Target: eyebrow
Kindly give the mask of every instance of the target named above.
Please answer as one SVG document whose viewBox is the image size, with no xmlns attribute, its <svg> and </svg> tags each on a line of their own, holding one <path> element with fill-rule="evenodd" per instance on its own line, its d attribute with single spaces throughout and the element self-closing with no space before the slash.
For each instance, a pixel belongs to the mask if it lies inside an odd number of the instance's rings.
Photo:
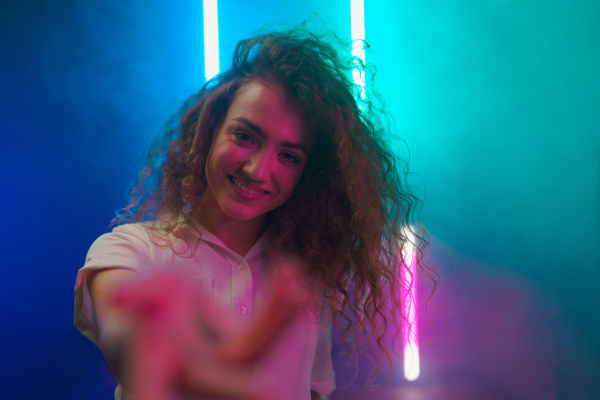
<svg viewBox="0 0 600 400">
<path fill-rule="evenodd" d="M 245 125 L 255 133 L 262 137 L 264 140 L 268 139 L 268 136 L 260 127 L 250 120 L 244 117 L 237 117 L 232 119 Z M 291 149 L 295 149 L 299 150 L 303 152 L 308 156 L 309 154 L 308 150 L 303 144 L 286 141 L 281 141 L 280 145 Z"/>
</svg>

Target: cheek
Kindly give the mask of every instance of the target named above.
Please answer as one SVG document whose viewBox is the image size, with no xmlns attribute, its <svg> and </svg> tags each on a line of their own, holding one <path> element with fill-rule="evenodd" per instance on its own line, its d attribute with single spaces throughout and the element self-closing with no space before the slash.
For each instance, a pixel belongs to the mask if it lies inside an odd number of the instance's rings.
<svg viewBox="0 0 600 400">
<path fill-rule="evenodd" d="M 206 173 L 218 173 L 218 170 L 229 163 L 234 158 L 232 152 L 230 148 L 228 148 L 227 143 L 214 143 L 208 155 L 206 163 Z"/>
<path fill-rule="evenodd" d="M 213 190 L 215 189 L 214 185 L 218 182 L 218 167 L 215 163 L 213 158 L 209 156 L 207 159 L 205 166 L 205 171 L 204 171 L 207 182 L 207 183 Z"/>
</svg>

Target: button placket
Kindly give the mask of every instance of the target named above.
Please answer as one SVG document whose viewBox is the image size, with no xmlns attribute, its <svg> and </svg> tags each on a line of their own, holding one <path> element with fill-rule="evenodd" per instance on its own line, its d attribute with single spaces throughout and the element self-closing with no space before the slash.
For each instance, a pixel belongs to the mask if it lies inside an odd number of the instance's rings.
<svg viewBox="0 0 600 400">
<path fill-rule="evenodd" d="M 252 301 L 253 289 L 252 276 L 249 265 L 245 259 L 241 258 L 232 259 L 232 303 L 234 315 L 248 323 L 252 317 Z"/>
</svg>

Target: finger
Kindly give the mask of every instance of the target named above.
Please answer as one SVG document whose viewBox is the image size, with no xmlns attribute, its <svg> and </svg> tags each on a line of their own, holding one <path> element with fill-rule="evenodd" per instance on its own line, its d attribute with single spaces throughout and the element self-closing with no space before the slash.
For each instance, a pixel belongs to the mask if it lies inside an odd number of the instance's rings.
<svg viewBox="0 0 600 400">
<path fill-rule="evenodd" d="M 267 306 L 245 333 L 222 346 L 219 355 L 225 360 L 246 364 L 255 361 L 306 305 L 307 297 L 306 291 L 300 287 L 298 276 L 294 271 L 287 270 L 280 273 L 275 279 L 275 290 Z"/>
</svg>

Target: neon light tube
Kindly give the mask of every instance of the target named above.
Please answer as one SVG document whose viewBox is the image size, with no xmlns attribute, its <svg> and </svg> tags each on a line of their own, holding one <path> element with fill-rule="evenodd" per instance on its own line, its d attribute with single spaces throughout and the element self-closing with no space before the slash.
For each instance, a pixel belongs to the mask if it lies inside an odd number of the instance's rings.
<svg viewBox="0 0 600 400">
<path fill-rule="evenodd" d="M 404 227 L 403 232 L 408 240 L 403 249 L 403 253 L 404 266 L 402 269 L 401 285 L 403 302 L 402 307 L 404 314 L 407 320 L 403 322 L 403 344 L 404 366 L 404 375 L 407 380 L 412 381 L 416 380 L 420 374 L 419 346 L 418 337 L 417 293 L 417 264 L 415 248 L 414 249 L 415 238 L 409 227 Z"/>
<path fill-rule="evenodd" d="M 205 75 L 207 81 L 219 73 L 219 51 L 218 28 L 218 19 L 217 0 L 204 0 L 203 3 L 204 25 L 204 38 L 205 60 Z"/>
<path fill-rule="evenodd" d="M 360 59 L 364 65 L 365 62 L 365 52 L 363 46 L 363 42 L 365 38 L 364 7 L 364 0 L 351 0 L 351 38 L 353 43 L 352 56 Z M 359 94 L 364 101 L 366 99 L 364 71 L 361 71 L 356 68 L 352 70 L 353 82 L 360 87 Z"/>
</svg>

